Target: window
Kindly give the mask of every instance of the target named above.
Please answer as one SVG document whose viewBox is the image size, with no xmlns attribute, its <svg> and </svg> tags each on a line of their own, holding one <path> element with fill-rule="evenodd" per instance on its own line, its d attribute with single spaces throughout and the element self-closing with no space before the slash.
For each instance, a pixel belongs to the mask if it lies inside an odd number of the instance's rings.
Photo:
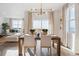
<svg viewBox="0 0 79 59">
<path fill-rule="evenodd" d="M 69 32 L 75 32 L 75 9 L 73 4 L 69 9 Z"/>
<path fill-rule="evenodd" d="M 35 20 L 37 19 L 33 20 L 33 28 L 36 29 L 41 29 L 41 20 L 39 19 Z"/>
<path fill-rule="evenodd" d="M 48 24 L 49 26 L 48 22 L 48 19 L 43 19 L 42 22 L 42 29 L 48 29 Z"/>
<path fill-rule="evenodd" d="M 36 30 L 36 32 L 41 32 L 42 29 L 48 29 L 48 35 L 50 33 L 49 24 L 50 26 L 49 21 L 49 19 L 47 14 L 38 15 L 34 13 L 32 17 L 32 28 Z"/>
<path fill-rule="evenodd" d="M 12 28 L 22 28 L 22 20 L 12 20 Z"/>
<path fill-rule="evenodd" d="M 12 29 L 19 30 L 21 30 L 22 29 L 23 21 L 22 19 L 17 19 L 13 18 L 12 21 Z"/>
<path fill-rule="evenodd" d="M 40 28 L 44 29 L 48 29 L 48 19 L 44 19 L 40 20 L 42 19 L 36 19 L 38 20 L 33 20 L 33 28 L 36 29 L 42 29 Z"/>
<path fill-rule="evenodd" d="M 71 3 L 72 4 L 68 4 L 68 7 L 65 12 L 66 16 L 65 14 L 66 20 L 66 40 L 65 40 L 67 44 L 66 44 L 68 48 L 69 48 L 74 51 L 74 48 L 75 44 L 74 46 L 75 42 L 74 44 L 75 38 L 75 29 L 76 31 L 75 24 L 75 5 Z"/>
</svg>

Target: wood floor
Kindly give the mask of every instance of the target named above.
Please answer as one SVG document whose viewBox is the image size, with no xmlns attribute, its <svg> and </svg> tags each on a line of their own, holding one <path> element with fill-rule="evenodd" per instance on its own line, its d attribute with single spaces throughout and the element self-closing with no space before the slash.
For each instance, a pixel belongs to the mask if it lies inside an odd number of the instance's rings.
<svg viewBox="0 0 79 59">
<path fill-rule="evenodd" d="M 18 48 L 16 43 L 7 43 L 3 45 L 0 45 L 0 56 L 18 56 Z M 64 47 L 62 48 L 61 49 L 61 56 L 75 56 L 77 55 L 73 55 L 75 54 L 68 52 Z M 33 48 L 29 48 L 27 54 L 26 52 L 26 56 L 34 56 Z M 42 56 L 48 56 L 48 50 L 45 48 L 43 48 L 42 51 Z M 52 56 L 57 56 L 56 48 L 52 48 Z"/>
</svg>

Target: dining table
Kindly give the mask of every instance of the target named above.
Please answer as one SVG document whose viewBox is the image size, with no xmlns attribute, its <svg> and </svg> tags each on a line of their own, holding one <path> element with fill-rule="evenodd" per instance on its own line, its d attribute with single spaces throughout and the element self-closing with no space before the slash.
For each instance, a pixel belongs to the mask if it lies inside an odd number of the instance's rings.
<svg viewBox="0 0 79 59">
<path fill-rule="evenodd" d="M 55 45 L 53 44 L 56 43 L 57 43 L 57 55 L 60 56 L 61 54 L 61 38 L 58 36 L 53 36 L 55 35 L 51 36 L 52 44 L 53 49 Z M 55 43 L 55 41 L 56 41 L 56 42 Z"/>
<path fill-rule="evenodd" d="M 57 36 L 55 36 L 53 35 L 51 36 L 51 40 L 52 40 L 53 44 L 54 45 L 54 41 L 57 41 L 57 54 L 59 56 L 61 55 L 61 46 L 60 43 L 61 43 L 61 38 Z M 24 36 L 19 36 L 19 40 L 18 40 L 19 56 L 23 56 L 23 51 L 22 50 L 23 48 L 22 49 L 23 41 L 24 41 Z M 39 42 L 40 42 L 41 38 L 38 37 L 35 38 L 36 41 L 36 48 L 40 48 L 36 50 L 36 55 L 39 56 L 41 55 L 41 51 L 40 51 L 41 49 L 40 49 L 41 47 L 40 46 L 41 44 Z M 40 45 L 37 47 L 37 45 Z M 40 50 L 38 51 L 38 50 Z M 39 43 L 39 44 L 38 43 Z M 53 46 L 52 46 L 53 47 Z M 39 53 L 38 52 L 39 52 Z"/>
</svg>

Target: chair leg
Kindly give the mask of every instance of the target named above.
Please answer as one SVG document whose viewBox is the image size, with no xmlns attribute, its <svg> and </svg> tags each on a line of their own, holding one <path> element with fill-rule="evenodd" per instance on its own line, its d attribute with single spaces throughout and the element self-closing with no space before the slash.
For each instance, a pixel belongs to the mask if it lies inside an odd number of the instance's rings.
<svg viewBox="0 0 79 59">
<path fill-rule="evenodd" d="M 51 50 L 51 46 L 50 48 L 50 57 L 52 53 Z"/>
<path fill-rule="evenodd" d="M 26 51 L 26 48 L 24 48 L 24 56 L 26 56 L 26 53 L 25 55 Z"/>
<path fill-rule="evenodd" d="M 34 49 L 34 56 L 36 53 L 36 46 Z"/>
<path fill-rule="evenodd" d="M 48 48 L 48 55 L 51 56 L 51 48 L 52 47 Z"/>
<path fill-rule="evenodd" d="M 41 46 L 40 53 L 41 51 L 41 57 L 42 55 L 42 48 Z"/>
<path fill-rule="evenodd" d="M 53 49 L 55 47 L 54 44 L 54 39 L 52 43 Z"/>
<path fill-rule="evenodd" d="M 22 45 L 22 49 L 23 57 L 25 52 L 23 51 L 25 51 L 25 47 L 23 46 Z"/>
<path fill-rule="evenodd" d="M 27 48 L 24 48 L 24 56 L 26 56 Z"/>
<path fill-rule="evenodd" d="M 48 56 L 49 54 L 49 47 L 48 49 Z"/>
</svg>

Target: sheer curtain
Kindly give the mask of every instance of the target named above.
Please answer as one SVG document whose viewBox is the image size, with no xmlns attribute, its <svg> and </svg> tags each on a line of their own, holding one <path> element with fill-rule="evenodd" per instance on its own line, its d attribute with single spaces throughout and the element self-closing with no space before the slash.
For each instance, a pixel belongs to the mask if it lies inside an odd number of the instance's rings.
<svg viewBox="0 0 79 59">
<path fill-rule="evenodd" d="M 54 21 L 53 12 L 49 12 L 46 14 L 40 15 L 36 15 L 34 16 L 33 14 L 33 20 L 32 18 L 33 22 L 30 24 L 34 24 L 32 25 L 34 29 L 48 29 L 48 34 L 53 34 L 54 30 Z"/>
<path fill-rule="evenodd" d="M 32 13 L 30 12 L 28 12 L 28 26 L 27 31 L 28 29 L 27 33 L 30 34 L 30 29 L 32 29 Z"/>
<path fill-rule="evenodd" d="M 48 12 L 48 16 L 49 24 L 49 28 L 48 31 L 49 29 L 49 34 L 54 34 L 54 21 L 53 12 L 51 11 L 52 12 Z"/>
<path fill-rule="evenodd" d="M 12 28 L 12 20 L 13 19 L 9 18 L 9 24 L 11 30 Z"/>
<path fill-rule="evenodd" d="M 48 33 L 49 31 L 49 24 L 48 15 L 46 14 L 39 15 L 33 14 L 33 19 L 32 17 L 33 23 L 32 21 L 33 26 L 32 24 L 34 30 L 35 28 L 37 31 L 38 33 L 38 31 L 42 32 L 42 29 L 48 29 Z"/>
</svg>

